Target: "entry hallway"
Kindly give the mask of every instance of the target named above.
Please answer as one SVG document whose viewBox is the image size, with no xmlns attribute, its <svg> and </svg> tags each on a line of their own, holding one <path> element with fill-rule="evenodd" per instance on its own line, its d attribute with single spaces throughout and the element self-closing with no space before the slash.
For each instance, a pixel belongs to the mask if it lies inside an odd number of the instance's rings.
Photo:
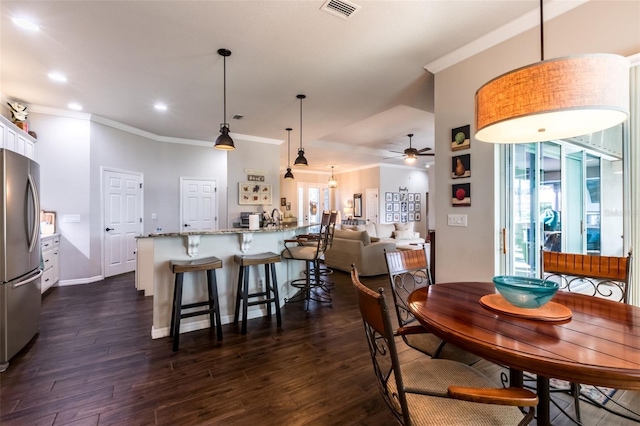
<svg viewBox="0 0 640 426">
<path fill-rule="evenodd" d="M 0 422 L 3 426 L 20 425 L 368 425 L 395 425 L 395 421 L 379 394 L 374 378 L 361 320 L 348 274 L 337 272 L 331 276 L 335 282 L 332 305 L 311 303 L 310 312 L 305 312 L 303 303 L 287 304 L 283 309 L 283 331 L 277 331 L 274 320 L 262 318 L 248 321 L 248 335 L 242 337 L 234 325 L 223 325 L 224 340 L 221 344 L 206 330 L 181 335 L 179 352 L 173 354 L 169 338 L 151 340 L 152 300 L 135 291 L 133 273 L 111 278 L 94 284 L 54 288 L 43 299 L 40 334 L 27 348 L 13 359 L 8 370 L 0 375 Z M 584 425 L 630 425 L 635 424 L 582 403 Z M 640 392 L 618 391 L 614 398 L 640 409 Z M 502 369 L 486 361 L 475 365 L 495 378 L 497 386 Z M 386 276 L 363 278 L 363 282 L 371 288 L 388 287 Z M 420 354 L 399 343 L 402 359 L 408 360 Z M 553 425 L 572 425 L 566 417 L 554 418 Z M 559 411 L 552 407 L 553 417 Z"/>
</svg>

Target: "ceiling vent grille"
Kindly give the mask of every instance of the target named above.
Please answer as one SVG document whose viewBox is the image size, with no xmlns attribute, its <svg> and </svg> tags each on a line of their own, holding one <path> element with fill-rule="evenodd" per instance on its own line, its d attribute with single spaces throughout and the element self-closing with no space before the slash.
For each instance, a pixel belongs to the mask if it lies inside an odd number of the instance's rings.
<svg viewBox="0 0 640 426">
<path fill-rule="evenodd" d="M 350 2 L 343 0 L 327 0 L 320 9 L 332 15 L 346 20 L 356 13 L 360 8 L 360 6 Z"/>
</svg>

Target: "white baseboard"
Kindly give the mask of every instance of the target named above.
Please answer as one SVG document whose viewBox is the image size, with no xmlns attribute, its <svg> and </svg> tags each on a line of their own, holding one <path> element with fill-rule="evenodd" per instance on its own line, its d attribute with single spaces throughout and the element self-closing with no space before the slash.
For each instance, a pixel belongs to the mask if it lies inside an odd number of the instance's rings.
<svg viewBox="0 0 640 426">
<path fill-rule="evenodd" d="M 57 286 L 68 286 L 86 284 L 94 283 L 99 281 L 104 280 L 104 276 L 100 275 L 101 276 L 97 276 L 86 278 L 67 280 L 62 280 L 58 281 Z"/>
<path fill-rule="evenodd" d="M 210 322 L 208 316 L 206 319 L 198 321 L 188 322 L 181 322 L 180 329 L 180 334 L 203 329 L 210 328 Z M 168 337 L 170 333 L 169 326 L 155 329 L 152 325 L 151 335 L 152 339 Z M 258 309 L 253 309 L 248 311 L 248 319 L 260 318 L 266 316 L 266 308 L 260 308 Z M 233 315 L 221 316 L 221 321 L 222 325 L 232 323 L 234 318 Z"/>
</svg>

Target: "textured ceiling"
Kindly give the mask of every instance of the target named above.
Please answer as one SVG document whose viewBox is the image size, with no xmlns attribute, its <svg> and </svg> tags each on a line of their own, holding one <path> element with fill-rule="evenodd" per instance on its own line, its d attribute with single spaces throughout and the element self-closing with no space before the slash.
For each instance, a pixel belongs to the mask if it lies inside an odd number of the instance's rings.
<svg viewBox="0 0 640 426">
<path fill-rule="evenodd" d="M 380 161 L 408 145 L 407 133 L 414 133 L 413 147 L 433 147 L 433 77 L 424 66 L 538 7 L 538 0 L 497 1 L 355 1 L 362 8 L 347 21 L 321 11 L 322 1 L 7 1 L 0 2 L 1 93 L 4 98 L 42 106 L 64 109 L 71 100 L 83 105 L 84 111 L 162 136 L 214 142 L 223 118 L 223 61 L 217 50 L 225 47 L 233 52 L 227 60 L 227 116 L 232 133 L 286 141 L 286 127 L 292 127 L 291 142 L 293 152 L 299 144 L 299 92 L 308 96 L 303 102 L 303 141 L 311 169 L 328 171 L 335 164 L 336 172 Z M 41 27 L 38 33 L 28 33 L 11 23 L 12 16 L 28 17 Z M 69 82 L 60 85 L 47 78 L 48 71 L 66 73 Z M 152 108 L 157 100 L 168 104 L 168 110 L 160 113 Z M 279 148 L 286 165 L 286 142 Z M 240 120 L 230 119 L 234 113 L 245 116 Z M 401 163 L 401 158 L 383 161 Z"/>
</svg>

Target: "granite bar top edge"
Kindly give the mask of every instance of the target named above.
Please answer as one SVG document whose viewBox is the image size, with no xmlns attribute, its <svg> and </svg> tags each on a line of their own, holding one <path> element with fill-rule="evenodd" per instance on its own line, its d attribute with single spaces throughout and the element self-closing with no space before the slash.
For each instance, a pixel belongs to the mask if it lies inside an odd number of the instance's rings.
<svg viewBox="0 0 640 426">
<path fill-rule="evenodd" d="M 260 228 L 256 230 L 251 230 L 247 228 L 235 228 L 218 230 L 208 231 L 198 231 L 155 233 L 151 233 L 149 234 L 136 236 L 136 238 L 145 238 L 168 237 L 179 237 L 201 235 L 217 235 L 234 234 L 257 233 L 268 233 L 288 231 L 307 228 L 318 225 L 316 224 L 310 224 L 308 225 L 278 226 Z"/>
</svg>

